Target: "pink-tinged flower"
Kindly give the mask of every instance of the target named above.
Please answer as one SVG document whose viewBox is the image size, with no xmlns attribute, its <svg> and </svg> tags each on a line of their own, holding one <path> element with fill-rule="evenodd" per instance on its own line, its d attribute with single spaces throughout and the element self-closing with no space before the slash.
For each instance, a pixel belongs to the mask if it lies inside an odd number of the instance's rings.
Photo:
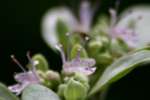
<svg viewBox="0 0 150 100">
<path fill-rule="evenodd" d="M 120 38 L 125 41 L 128 45 L 128 46 L 133 47 L 135 47 L 135 43 L 139 40 L 137 40 L 137 36 L 135 32 L 131 29 L 119 27 L 116 27 L 112 29 L 112 32 L 115 38 Z M 113 37 L 113 36 L 112 35 L 112 37 Z"/>
<path fill-rule="evenodd" d="M 94 59 L 90 58 L 80 58 L 80 51 L 79 49 L 77 57 L 73 59 L 70 61 L 66 61 L 66 58 L 64 53 L 62 49 L 62 46 L 57 45 L 57 49 L 60 51 L 62 60 L 63 60 L 63 72 L 67 74 L 77 73 L 75 72 L 81 73 L 85 75 L 90 75 L 94 73 L 96 69 L 96 67 L 93 67 L 95 64 L 96 63 Z"/>
<path fill-rule="evenodd" d="M 35 66 L 36 64 L 29 56 L 28 54 L 27 56 L 29 60 L 32 65 L 32 70 L 31 70 L 27 72 L 23 67 L 14 56 L 11 56 L 13 60 L 24 72 L 16 74 L 14 77 L 14 78 L 18 83 L 8 87 L 9 90 L 13 92 L 17 95 L 18 95 L 22 92 L 25 87 L 31 84 L 35 84 L 40 83 L 39 78 L 36 72 Z"/>
<path fill-rule="evenodd" d="M 110 9 L 109 11 L 111 16 L 111 19 L 109 32 L 108 32 L 111 38 L 114 39 L 120 38 L 121 39 L 126 43 L 127 43 L 129 47 L 135 47 L 135 43 L 137 42 L 137 33 L 135 33 L 134 28 L 124 27 L 117 26 L 117 22 L 118 24 L 117 20 L 118 20 L 116 11 L 114 9 Z"/>
</svg>

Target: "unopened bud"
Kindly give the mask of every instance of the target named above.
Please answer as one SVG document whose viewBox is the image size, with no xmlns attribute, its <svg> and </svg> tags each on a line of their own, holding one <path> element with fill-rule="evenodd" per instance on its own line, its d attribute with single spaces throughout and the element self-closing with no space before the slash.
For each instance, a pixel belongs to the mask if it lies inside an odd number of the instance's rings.
<svg viewBox="0 0 150 100">
<path fill-rule="evenodd" d="M 85 98 L 87 94 L 87 90 L 85 86 L 84 88 L 84 85 L 78 81 L 74 80 L 75 79 L 70 79 L 64 91 L 64 96 L 66 100 L 81 100 L 85 99 Z"/>
<path fill-rule="evenodd" d="M 60 80 L 60 76 L 59 73 L 51 70 L 50 70 L 46 72 L 46 78 L 49 80 L 55 80 L 59 81 Z"/>
</svg>

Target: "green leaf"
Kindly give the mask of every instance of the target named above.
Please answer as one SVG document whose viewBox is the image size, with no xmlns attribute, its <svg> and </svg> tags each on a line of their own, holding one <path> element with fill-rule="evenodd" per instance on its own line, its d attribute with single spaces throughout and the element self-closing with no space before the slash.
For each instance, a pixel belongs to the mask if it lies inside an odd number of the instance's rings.
<svg viewBox="0 0 150 100">
<path fill-rule="evenodd" d="M 6 86 L 1 83 L 0 84 L 0 100 L 19 100 L 16 96 L 9 91 Z"/>
<path fill-rule="evenodd" d="M 119 79 L 124 76 L 128 73 L 135 68 L 139 66 L 139 64 L 144 64 L 142 63 L 150 62 L 150 51 L 148 50 L 140 50 L 142 51 L 138 51 L 133 53 L 129 53 L 129 54 L 124 56 L 117 60 L 112 64 L 106 68 L 106 69 L 103 73 L 102 75 L 98 80 L 96 84 L 95 84 L 90 92 L 90 95 L 94 94 L 96 92 L 101 90 L 106 86 L 107 86 L 113 82 L 117 81 Z"/>
<path fill-rule="evenodd" d="M 57 94 L 56 94 L 51 90 L 48 88 L 38 84 L 34 84 L 30 85 L 24 89 L 22 96 L 22 100 L 60 100 L 60 99 Z"/>
<path fill-rule="evenodd" d="M 137 39 L 138 41 L 134 44 L 138 47 L 136 48 L 140 48 L 142 47 L 150 44 L 150 38 L 149 40 L 150 34 L 149 36 L 150 31 L 150 27 L 149 29 L 150 23 L 149 24 L 150 20 L 150 6 L 146 5 L 137 5 L 139 6 L 134 6 L 127 9 L 121 14 L 120 19 L 117 25 L 117 27 L 124 27 L 133 28 L 135 32 L 136 34 L 137 32 Z M 132 13 L 128 13 L 130 12 L 132 11 Z"/>
<path fill-rule="evenodd" d="M 37 70 L 40 70 L 44 72 L 48 70 L 49 68 L 48 63 L 45 57 L 41 54 L 35 54 L 32 58 L 34 61 L 38 61 L 38 64 L 36 66 Z"/>
</svg>

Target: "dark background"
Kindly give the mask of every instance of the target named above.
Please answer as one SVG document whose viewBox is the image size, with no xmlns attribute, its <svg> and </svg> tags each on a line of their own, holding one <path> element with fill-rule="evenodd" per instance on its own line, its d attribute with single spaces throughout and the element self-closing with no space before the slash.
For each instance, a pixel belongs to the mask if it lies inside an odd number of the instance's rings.
<svg viewBox="0 0 150 100">
<path fill-rule="evenodd" d="M 44 13 L 50 8 L 56 6 L 62 5 L 66 5 L 75 9 L 71 9 L 75 11 L 78 7 L 77 5 L 80 0 L 1 0 L 0 3 L 0 81 L 8 85 L 13 84 L 14 82 L 13 78 L 14 72 L 22 71 L 11 61 L 10 56 L 11 54 L 15 54 L 22 64 L 24 65 L 28 62 L 26 58 L 26 53 L 29 49 L 30 50 L 32 54 L 37 53 L 41 53 L 45 55 L 49 62 L 51 66 L 50 67 L 56 70 L 61 68 L 57 68 L 61 64 L 59 56 L 47 47 L 47 46 L 44 42 L 41 37 L 41 28 L 40 30 L 41 19 Z M 129 74 L 128 75 L 112 85 L 109 91 L 107 100 L 150 100 L 150 69 L 149 65 L 144 66 L 146 67 L 141 67 L 136 69 Z M 122 2 L 120 6 L 120 12 L 124 9 L 132 5 L 139 4 L 150 4 L 150 0 L 122 0 Z M 114 0 L 101 0 L 101 5 L 98 10 L 97 13 L 107 12 L 108 8 L 114 6 Z"/>
</svg>

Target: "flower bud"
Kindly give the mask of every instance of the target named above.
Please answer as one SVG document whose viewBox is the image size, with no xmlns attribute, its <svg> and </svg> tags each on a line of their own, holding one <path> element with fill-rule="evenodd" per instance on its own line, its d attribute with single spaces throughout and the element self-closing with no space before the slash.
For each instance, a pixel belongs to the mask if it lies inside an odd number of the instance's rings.
<svg viewBox="0 0 150 100">
<path fill-rule="evenodd" d="M 59 81 L 60 80 L 60 76 L 59 73 L 51 70 L 50 70 L 46 72 L 46 79 L 51 80 L 55 80 Z"/>
<path fill-rule="evenodd" d="M 60 84 L 58 88 L 57 94 L 61 97 L 64 97 L 64 91 L 66 87 L 66 84 Z"/>
<path fill-rule="evenodd" d="M 99 52 L 103 47 L 103 45 L 101 41 L 100 41 L 93 40 L 89 42 L 88 47 L 89 52 L 92 57 L 93 57 L 99 53 Z"/>
<path fill-rule="evenodd" d="M 87 90 L 85 86 L 81 83 L 80 82 L 73 79 L 70 79 L 69 82 L 68 82 L 66 87 L 64 91 L 64 96 L 66 100 L 80 100 L 85 99 L 85 98 L 87 94 Z"/>
<path fill-rule="evenodd" d="M 60 82 L 60 76 L 58 72 L 55 72 L 51 70 L 50 70 L 45 73 L 46 75 L 46 81 L 51 83 L 51 87 L 54 88 L 57 86 L 58 86 L 58 85 Z"/>
<path fill-rule="evenodd" d="M 106 65 L 111 63 L 113 59 L 111 54 L 110 53 L 106 51 L 107 52 L 105 52 L 98 54 L 96 58 L 97 62 L 97 63 L 104 64 Z"/>
<path fill-rule="evenodd" d="M 101 36 L 101 40 L 104 46 L 107 47 L 108 46 L 110 42 L 109 38 L 105 36 Z"/>
<path fill-rule="evenodd" d="M 82 83 L 88 83 L 88 77 L 83 74 L 79 73 L 75 73 L 75 75 L 73 77 L 74 79 Z"/>
<path fill-rule="evenodd" d="M 41 71 L 42 70 L 37 70 L 37 73 L 39 77 L 45 79 L 46 77 L 45 72 Z"/>
</svg>

